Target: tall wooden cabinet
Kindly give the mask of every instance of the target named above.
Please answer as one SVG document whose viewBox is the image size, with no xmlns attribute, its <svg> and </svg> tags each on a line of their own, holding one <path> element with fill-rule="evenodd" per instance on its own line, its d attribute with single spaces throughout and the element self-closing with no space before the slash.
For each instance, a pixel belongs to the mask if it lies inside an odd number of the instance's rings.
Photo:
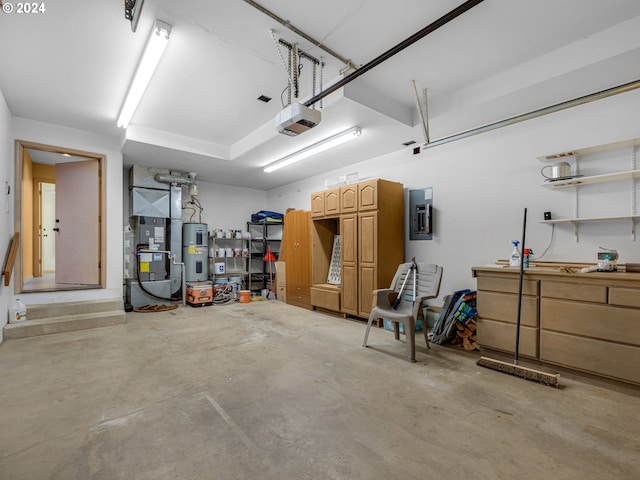
<svg viewBox="0 0 640 480">
<path fill-rule="evenodd" d="M 295 210 L 285 214 L 283 242 L 283 257 L 286 262 L 286 303 L 308 309 L 312 308 L 310 299 L 311 277 L 311 219 L 309 211 Z"/>
<path fill-rule="evenodd" d="M 357 316 L 359 312 L 358 307 L 358 219 L 358 215 L 354 213 L 348 213 L 340 216 L 341 254 L 341 293 L 342 307 L 341 311 L 346 314 Z"/>
<path fill-rule="evenodd" d="M 371 308 L 373 290 L 388 287 L 399 264 L 404 261 L 404 200 L 402 184 L 380 179 L 376 179 L 335 188 L 312 194 L 312 275 L 311 302 L 314 307 L 359 317 L 368 318 Z M 340 235 L 341 253 L 341 282 L 339 286 L 327 283 L 327 279 L 335 235 Z M 339 203 L 335 205 L 336 193 Z"/>
</svg>

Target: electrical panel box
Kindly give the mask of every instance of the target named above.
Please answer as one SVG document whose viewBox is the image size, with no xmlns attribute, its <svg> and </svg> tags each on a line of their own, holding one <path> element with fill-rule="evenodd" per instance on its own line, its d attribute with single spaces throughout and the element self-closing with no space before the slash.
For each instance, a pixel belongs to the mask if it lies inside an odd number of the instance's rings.
<svg viewBox="0 0 640 480">
<path fill-rule="evenodd" d="M 432 223 L 433 211 L 433 192 L 431 187 L 428 188 L 409 190 L 410 210 L 409 214 L 410 218 L 410 240 L 431 240 L 433 231 Z"/>
</svg>

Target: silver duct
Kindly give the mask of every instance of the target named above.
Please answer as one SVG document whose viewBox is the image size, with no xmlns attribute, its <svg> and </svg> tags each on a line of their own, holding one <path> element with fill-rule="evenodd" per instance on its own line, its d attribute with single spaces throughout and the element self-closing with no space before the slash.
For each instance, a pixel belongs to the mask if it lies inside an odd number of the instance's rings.
<svg viewBox="0 0 640 480">
<path fill-rule="evenodd" d="M 192 172 L 189 172 L 186 177 L 179 175 L 161 173 L 157 173 L 154 178 L 157 182 L 170 184 L 177 185 L 193 185 L 196 180 L 196 174 Z"/>
</svg>

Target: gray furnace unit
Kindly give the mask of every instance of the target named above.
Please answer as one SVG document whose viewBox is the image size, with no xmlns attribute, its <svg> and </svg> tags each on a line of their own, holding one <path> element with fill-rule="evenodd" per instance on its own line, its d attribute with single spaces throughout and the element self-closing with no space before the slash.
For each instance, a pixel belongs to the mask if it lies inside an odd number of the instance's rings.
<svg viewBox="0 0 640 480">
<path fill-rule="evenodd" d="M 142 282 L 165 280 L 167 277 L 167 256 L 163 253 L 147 253 L 150 251 L 157 250 L 164 251 L 166 243 L 166 218 L 144 216 L 135 217 L 136 247 L 137 250 L 144 250 L 148 251 L 144 253 L 139 253 L 138 264 L 140 279 Z"/>
<path fill-rule="evenodd" d="M 185 265 L 185 282 L 205 281 L 208 280 L 208 249 L 207 224 L 197 223 L 183 223 L 182 229 L 183 251 L 183 261 Z"/>
</svg>

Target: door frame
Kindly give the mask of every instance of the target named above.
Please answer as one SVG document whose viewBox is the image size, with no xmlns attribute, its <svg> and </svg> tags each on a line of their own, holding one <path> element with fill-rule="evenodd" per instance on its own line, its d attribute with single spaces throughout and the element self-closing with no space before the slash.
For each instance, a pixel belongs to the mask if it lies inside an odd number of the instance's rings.
<svg viewBox="0 0 640 480">
<path fill-rule="evenodd" d="M 99 266 L 100 274 L 99 279 L 101 283 L 97 286 L 63 286 L 45 289 L 41 291 L 64 291 L 68 290 L 106 288 L 106 233 L 105 229 L 106 209 L 106 178 L 105 171 L 106 155 L 96 153 L 16 139 L 15 144 L 15 177 L 14 181 L 15 199 L 15 209 L 14 228 L 23 239 L 23 171 L 24 155 L 25 149 L 40 150 L 60 154 L 98 160 L 99 164 L 99 233 L 100 251 Z M 20 241 L 16 262 L 14 289 L 16 294 L 22 293 L 24 289 L 23 262 L 23 242 Z M 29 289 L 29 293 L 37 292 L 37 290 Z"/>
</svg>

